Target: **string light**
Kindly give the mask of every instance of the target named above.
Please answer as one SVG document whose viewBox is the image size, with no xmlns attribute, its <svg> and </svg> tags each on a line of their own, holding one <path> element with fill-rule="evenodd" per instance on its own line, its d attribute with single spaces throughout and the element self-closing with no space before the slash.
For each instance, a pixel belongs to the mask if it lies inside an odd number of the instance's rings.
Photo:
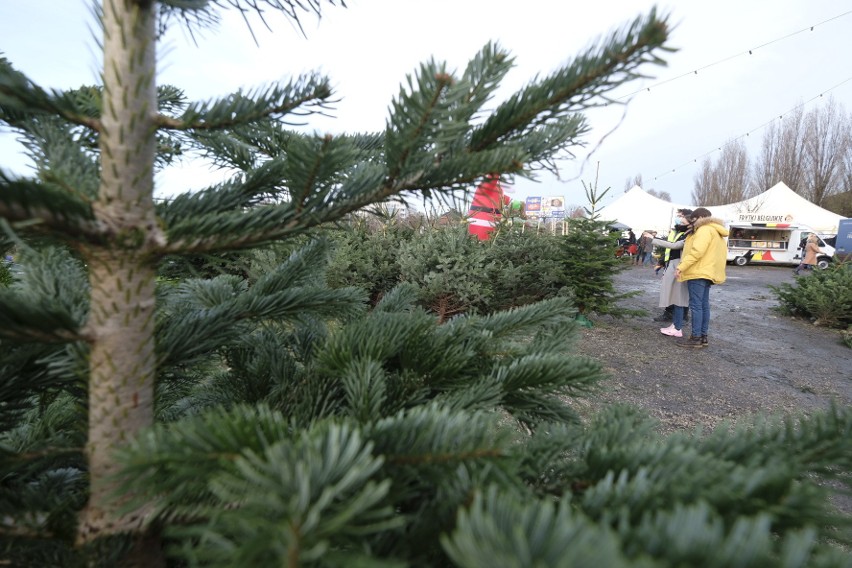
<svg viewBox="0 0 852 568">
<path fill-rule="evenodd" d="M 799 109 L 837 88 L 851 81 L 852 81 L 852 76 L 822 92 L 808 100 L 793 107 L 776 118 L 783 120 L 784 115 Z M 662 177 L 664 177 L 670 173 L 674 173 L 679 169 L 693 163 L 697 163 L 698 159 L 706 157 L 718 150 L 711 150 L 698 157 L 684 163 L 672 169 L 671 172 L 667 171 L 653 178 L 655 181 Z M 773 122 L 776 119 L 773 117 L 772 119 L 747 132 L 732 139 L 734 141 L 747 137 L 751 133 L 761 130 Z M 719 146 L 718 151 L 723 150 Z"/>
<path fill-rule="evenodd" d="M 655 83 L 648 87 L 643 88 L 605 102 L 603 106 L 607 107 L 617 101 L 629 98 L 643 92 L 650 92 L 654 88 L 693 75 L 698 75 L 699 71 L 707 69 L 745 55 L 753 55 L 754 51 L 782 41 L 807 31 L 813 32 L 815 28 L 852 14 L 852 9 L 815 24 L 764 43 L 740 53 L 716 61 L 680 75 Z M 675 172 L 679 169 L 706 157 L 717 150 L 712 150 L 701 155 L 672 169 L 671 173 L 667 171 L 653 178 L 656 182 L 659 178 Z M 852 76 L 822 93 L 806 102 L 810 102 L 852 80 Z M 751 133 L 763 129 L 775 118 L 733 139 L 737 140 L 747 136 Z M 788 113 L 801 107 L 807 103 L 803 103 L 790 109 Z M 587 160 L 594 153 L 594 149 L 586 159 Z M 783 115 L 779 115 L 779 119 L 783 119 Z"/>
<path fill-rule="evenodd" d="M 747 54 L 751 55 L 757 50 L 790 38 L 807 31 L 812 31 L 817 27 L 846 16 L 852 14 L 852 11 L 848 11 L 818 23 L 764 43 L 750 49 L 745 52 L 741 52 L 700 67 L 694 70 L 656 83 L 647 88 L 640 89 L 615 99 L 618 100 L 629 98 L 645 90 L 650 91 L 650 89 L 678 80 L 690 75 L 697 75 L 700 70 L 704 70 L 729 61 L 736 58 Z"/>
<path fill-rule="evenodd" d="M 699 70 L 703 70 L 726 62 L 745 54 L 752 55 L 754 51 L 784 40 L 807 31 L 813 31 L 817 27 L 837 19 L 850 15 L 852 11 L 848 11 L 841 14 L 762 44 L 748 50 L 711 63 L 694 70 L 657 83 L 646 89 L 641 89 L 619 98 L 617 100 L 631 97 L 645 90 L 650 91 L 650 89 L 692 75 L 697 75 Z M 675 172 L 680 169 L 712 154 L 718 150 L 712 150 L 675 167 L 652 178 L 656 181 L 660 178 Z M 816 96 L 803 103 L 796 105 L 784 114 L 788 114 L 793 111 L 837 88 L 852 80 L 852 76 L 840 83 L 820 93 Z M 772 122 L 775 118 L 749 131 L 734 138 L 733 141 L 741 139 L 756 131 L 763 129 Z M 783 120 L 783 114 L 777 118 Z M 718 151 L 723 150 L 719 146 Z"/>
</svg>

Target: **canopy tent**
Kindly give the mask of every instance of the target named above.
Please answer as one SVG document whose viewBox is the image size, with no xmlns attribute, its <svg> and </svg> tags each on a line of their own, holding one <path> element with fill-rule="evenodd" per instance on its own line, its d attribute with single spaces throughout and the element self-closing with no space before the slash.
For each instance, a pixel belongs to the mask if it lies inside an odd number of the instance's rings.
<svg viewBox="0 0 852 568">
<path fill-rule="evenodd" d="M 788 223 L 807 227 L 821 233 L 836 233 L 840 220 L 845 218 L 813 203 L 796 193 L 781 181 L 764 192 L 747 200 L 725 206 L 725 220 L 732 222 L 755 222 Z"/>
<path fill-rule="evenodd" d="M 757 222 L 786 223 L 802 225 L 821 233 L 833 233 L 837 231 L 839 221 L 845 217 L 822 208 L 797 194 L 781 181 L 764 192 L 747 200 L 726 205 L 716 206 L 707 206 L 713 215 L 727 222 Z M 698 206 L 674 204 L 664 201 L 648 194 L 638 186 L 634 186 L 617 200 L 601 209 L 600 213 L 602 219 L 624 223 L 638 232 L 645 229 L 668 231 L 674 220 L 674 214 L 678 209 L 687 208 L 693 209 Z"/>
<path fill-rule="evenodd" d="M 611 204 L 604 206 L 600 211 L 601 220 L 616 221 L 622 223 L 633 229 L 637 235 L 644 230 L 654 230 L 666 234 L 674 222 L 674 217 L 676 210 L 685 207 L 665 201 L 650 195 L 638 186 L 634 186 Z"/>
</svg>

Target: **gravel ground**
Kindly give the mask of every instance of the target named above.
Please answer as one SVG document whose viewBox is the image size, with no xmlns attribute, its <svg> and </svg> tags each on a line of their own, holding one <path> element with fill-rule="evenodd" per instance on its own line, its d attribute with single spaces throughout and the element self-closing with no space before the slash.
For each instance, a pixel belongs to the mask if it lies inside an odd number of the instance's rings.
<svg viewBox="0 0 852 568">
<path fill-rule="evenodd" d="M 651 320 L 662 311 L 658 306 L 660 278 L 651 268 L 632 267 L 616 275 L 615 282 L 619 291 L 639 290 L 640 294 L 623 302 L 623 307 L 647 310 L 647 316 L 621 318 L 595 317 L 593 327 L 584 329 L 578 347 L 580 352 L 601 361 L 611 377 L 600 394 L 588 403 L 592 408 L 598 404 L 620 401 L 646 408 L 661 424 L 661 431 L 668 432 L 702 426 L 710 429 L 724 420 L 734 421 L 751 420 L 756 413 L 807 413 L 828 407 L 832 401 L 839 405 L 852 404 L 852 350 L 841 343 L 839 331 L 816 326 L 808 321 L 782 316 L 775 309 L 779 302 L 769 286 L 795 281 L 790 267 L 749 265 L 744 267 L 728 266 L 728 282 L 711 288 L 711 319 L 708 349 L 686 350 L 674 346 L 677 339 L 662 335 L 658 330 L 665 325 Z"/>
</svg>

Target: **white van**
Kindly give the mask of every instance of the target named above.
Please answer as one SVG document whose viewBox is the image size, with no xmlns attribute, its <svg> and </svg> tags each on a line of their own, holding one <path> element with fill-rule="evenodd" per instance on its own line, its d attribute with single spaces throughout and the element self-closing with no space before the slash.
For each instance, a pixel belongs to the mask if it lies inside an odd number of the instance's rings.
<svg viewBox="0 0 852 568">
<path fill-rule="evenodd" d="M 755 223 L 733 222 L 728 225 L 729 232 L 727 260 L 739 266 L 751 263 L 771 263 L 789 265 L 798 265 L 802 259 L 802 252 L 807 238 L 811 233 L 816 234 L 821 253 L 817 258 L 817 266 L 822 269 L 827 268 L 835 252 L 834 248 L 827 244 L 819 234 L 809 227 L 784 223 Z"/>
</svg>

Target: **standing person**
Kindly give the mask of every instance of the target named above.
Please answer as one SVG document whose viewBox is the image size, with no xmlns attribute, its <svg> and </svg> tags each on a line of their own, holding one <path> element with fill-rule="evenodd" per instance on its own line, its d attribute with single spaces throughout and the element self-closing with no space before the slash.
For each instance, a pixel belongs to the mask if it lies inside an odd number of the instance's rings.
<svg viewBox="0 0 852 568">
<path fill-rule="evenodd" d="M 672 325 L 659 329 L 662 334 L 675 337 L 682 337 L 682 332 L 685 308 L 689 306 L 689 296 L 686 284 L 677 280 L 675 274 L 680 262 L 681 254 L 690 227 L 686 216 L 693 214 L 691 209 L 682 209 L 677 211 L 675 223 L 666 240 L 660 239 L 654 239 L 652 243 L 665 249 L 660 258 L 665 267 L 665 271 L 661 283 L 659 305 L 667 311 L 671 308 L 672 318 Z"/>
<path fill-rule="evenodd" d="M 680 262 L 674 273 L 678 281 L 686 282 L 689 296 L 689 308 L 691 313 L 692 329 L 691 336 L 677 345 L 686 348 L 707 348 L 710 317 L 710 305 L 709 298 L 711 285 L 724 283 L 726 277 L 725 272 L 727 257 L 727 249 L 725 239 L 729 232 L 720 219 L 714 218 L 707 208 L 698 208 L 688 217 L 692 232 L 686 237 Z"/>
<path fill-rule="evenodd" d="M 817 262 L 817 256 L 821 251 L 818 243 L 818 239 L 816 235 L 812 233 L 807 238 L 803 253 L 803 258 L 800 264 L 794 269 L 794 273 L 798 275 L 800 270 L 804 270 L 813 269 Z"/>
<path fill-rule="evenodd" d="M 636 256 L 633 263 L 634 265 L 638 265 L 642 262 L 644 254 L 644 246 L 646 241 L 645 237 L 646 235 L 644 230 L 640 235 L 636 243 L 637 249 Z"/>
</svg>

